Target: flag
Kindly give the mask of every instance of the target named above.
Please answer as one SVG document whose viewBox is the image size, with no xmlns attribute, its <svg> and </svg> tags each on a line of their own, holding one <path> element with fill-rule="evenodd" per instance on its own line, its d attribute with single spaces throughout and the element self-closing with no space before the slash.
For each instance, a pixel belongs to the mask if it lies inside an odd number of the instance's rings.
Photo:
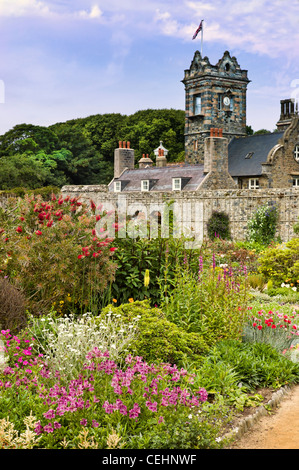
<svg viewBox="0 0 299 470">
<path fill-rule="evenodd" d="M 192 38 L 193 40 L 197 37 L 198 33 L 202 30 L 202 24 L 203 20 L 202 20 L 199 25 Z"/>
</svg>

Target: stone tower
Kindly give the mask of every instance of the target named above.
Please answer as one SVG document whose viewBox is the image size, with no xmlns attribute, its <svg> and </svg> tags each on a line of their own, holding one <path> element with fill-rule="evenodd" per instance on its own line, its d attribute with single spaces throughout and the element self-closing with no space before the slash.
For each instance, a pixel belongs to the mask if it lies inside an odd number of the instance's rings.
<svg viewBox="0 0 299 470">
<path fill-rule="evenodd" d="M 246 97 L 247 85 L 250 81 L 247 76 L 247 69 L 242 71 L 235 57 L 231 57 L 227 50 L 215 66 L 211 65 L 207 57 L 202 58 L 200 52 L 196 51 L 189 69 L 185 70 L 183 82 L 185 87 L 185 160 L 189 163 L 204 163 L 204 139 L 210 137 L 210 128 L 221 128 L 223 132 L 223 137 L 229 140 L 233 137 L 246 136 Z"/>
</svg>

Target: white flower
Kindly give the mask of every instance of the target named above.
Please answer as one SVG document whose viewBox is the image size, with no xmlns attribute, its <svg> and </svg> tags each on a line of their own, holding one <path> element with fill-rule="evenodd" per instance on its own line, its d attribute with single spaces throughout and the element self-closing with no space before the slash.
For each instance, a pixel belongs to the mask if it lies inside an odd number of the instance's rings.
<svg viewBox="0 0 299 470">
<path fill-rule="evenodd" d="M 296 287 L 292 287 L 293 292 L 294 291 L 297 291 L 297 288 Z"/>
<path fill-rule="evenodd" d="M 285 287 L 286 285 L 287 284 L 283 283 L 282 282 L 281 287 Z"/>
</svg>

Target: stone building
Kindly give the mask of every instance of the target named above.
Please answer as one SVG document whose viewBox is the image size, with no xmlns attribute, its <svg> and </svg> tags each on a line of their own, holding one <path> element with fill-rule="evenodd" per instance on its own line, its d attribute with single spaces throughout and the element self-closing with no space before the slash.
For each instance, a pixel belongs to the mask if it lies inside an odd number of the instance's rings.
<svg viewBox="0 0 299 470">
<path fill-rule="evenodd" d="M 223 211 L 228 214 L 233 238 L 244 238 L 246 234 L 247 222 L 258 207 L 265 203 L 276 204 L 279 211 L 279 220 L 278 233 L 284 242 L 293 236 L 292 227 L 299 217 L 299 130 L 298 109 L 290 98 L 282 100 L 279 118 L 276 131 L 272 133 L 253 135 L 246 135 L 246 92 L 249 81 L 246 70 L 241 69 L 236 59 L 226 51 L 215 67 L 197 51 L 182 81 L 185 87 L 186 101 L 185 142 L 185 163 L 171 164 L 167 162 L 168 152 L 161 141 L 153 155 L 143 155 L 136 168 L 134 151 L 128 142 L 120 142 L 114 154 L 114 177 L 108 186 L 65 186 L 61 191 L 86 199 L 92 199 L 97 203 L 104 203 L 110 207 L 118 207 L 124 200 L 135 207 L 139 204 L 144 212 L 151 211 L 153 205 L 159 208 L 162 203 L 174 201 L 181 212 L 181 220 L 193 227 L 200 239 L 206 235 L 206 224 L 213 211 Z"/>
</svg>

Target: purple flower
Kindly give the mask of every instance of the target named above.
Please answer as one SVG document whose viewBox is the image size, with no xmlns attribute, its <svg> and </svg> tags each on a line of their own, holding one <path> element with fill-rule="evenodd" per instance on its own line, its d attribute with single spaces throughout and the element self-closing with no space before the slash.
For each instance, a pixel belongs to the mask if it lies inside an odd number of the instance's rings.
<svg viewBox="0 0 299 470">
<path fill-rule="evenodd" d="M 55 417 L 55 411 L 52 409 L 48 410 L 47 412 L 43 413 L 43 416 L 47 419 L 51 419 Z"/>
<path fill-rule="evenodd" d="M 82 419 L 80 422 L 81 425 L 83 426 L 87 426 L 87 420 L 86 419 Z"/>
<path fill-rule="evenodd" d="M 44 426 L 44 432 L 48 433 L 52 433 L 53 431 L 52 425 L 51 424 L 47 424 L 49 425 Z"/>
</svg>

